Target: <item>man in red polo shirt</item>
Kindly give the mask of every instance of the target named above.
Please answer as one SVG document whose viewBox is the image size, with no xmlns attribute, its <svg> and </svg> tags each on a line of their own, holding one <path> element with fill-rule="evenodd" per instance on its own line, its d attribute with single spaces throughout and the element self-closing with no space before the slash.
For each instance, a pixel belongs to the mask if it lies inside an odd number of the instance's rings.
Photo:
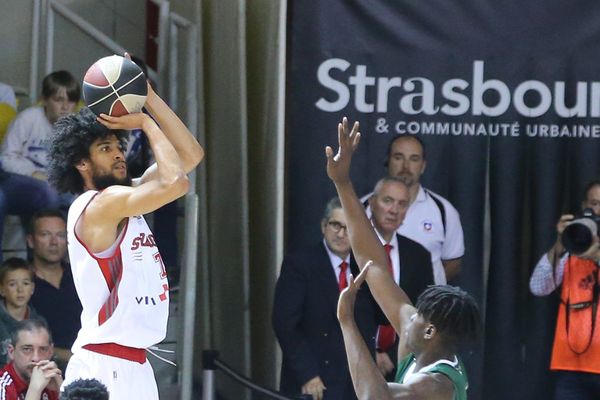
<svg viewBox="0 0 600 400">
<path fill-rule="evenodd" d="M 54 362 L 49 360 L 53 354 L 53 346 L 50 332 L 44 320 L 30 319 L 19 322 L 12 334 L 11 343 L 8 348 L 8 354 L 11 361 L 0 371 L 0 398 L 8 400 L 59 400 L 59 388 L 63 381 L 60 370 Z"/>
</svg>

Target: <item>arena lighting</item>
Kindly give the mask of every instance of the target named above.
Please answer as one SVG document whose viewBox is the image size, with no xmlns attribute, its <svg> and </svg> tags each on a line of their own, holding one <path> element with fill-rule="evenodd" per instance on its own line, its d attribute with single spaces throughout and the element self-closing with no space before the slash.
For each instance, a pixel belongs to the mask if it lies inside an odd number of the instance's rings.
<svg viewBox="0 0 600 400">
<path fill-rule="evenodd" d="M 317 78 L 321 86 L 330 92 L 316 102 L 317 109 L 327 112 L 337 112 L 346 108 L 352 100 L 356 111 L 364 113 L 387 113 L 390 107 L 390 94 L 399 98 L 398 107 L 405 115 L 434 115 L 439 113 L 452 116 L 467 115 L 495 117 L 506 113 L 511 105 L 518 114 L 527 117 L 538 117 L 546 113 L 552 107 L 557 116 L 562 118 L 581 117 L 600 117 L 600 82 L 576 82 L 575 104 L 567 108 L 565 96 L 566 86 L 565 81 L 557 81 L 550 84 L 537 80 L 529 80 L 519 83 L 512 91 L 506 83 L 500 79 L 484 79 L 484 60 L 474 60 L 470 82 L 461 78 L 453 78 L 443 82 L 439 93 L 433 80 L 426 77 L 398 77 L 371 76 L 367 74 L 367 65 L 360 64 L 353 66 L 349 61 L 339 58 L 331 58 L 322 62 L 317 69 Z M 436 103 L 436 95 L 440 95 L 445 100 L 440 104 Z M 344 74 L 348 70 L 352 75 Z M 375 100 L 370 103 L 367 98 Z"/>
</svg>

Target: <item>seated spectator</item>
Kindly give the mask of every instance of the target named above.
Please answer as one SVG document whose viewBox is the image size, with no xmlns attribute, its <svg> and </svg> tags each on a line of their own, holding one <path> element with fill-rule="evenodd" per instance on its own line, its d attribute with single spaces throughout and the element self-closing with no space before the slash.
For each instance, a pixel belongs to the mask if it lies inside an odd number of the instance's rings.
<svg viewBox="0 0 600 400">
<path fill-rule="evenodd" d="M 34 309 L 28 304 L 33 293 L 34 289 L 34 275 L 26 260 L 14 257 L 4 261 L 0 267 L 0 294 L 2 297 L 2 302 L 0 302 L 0 359 L 3 365 L 8 362 L 8 347 L 10 343 L 10 334 L 14 329 L 18 322 L 30 318 L 37 318 L 38 316 Z"/>
<path fill-rule="evenodd" d="M 27 219 L 36 211 L 43 208 L 57 208 L 61 205 L 66 211 L 73 197 L 69 195 L 61 196 L 47 183 L 48 145 L 52 130 L 52 125 L 60 118 L 73 112 L 80 97 L 80 88 L 78 83 L 68 71 L 58 71 L 50 74 L 45 77 L 42 84 L 42 95 L 41 104 L 30 107 L 19 113 L 9 126 L 0 151 L 0 167 L 2 171 L 0 178 L 0 223 L 4 220 L 5 215 L 18 215 L 25 219 L 24 223 L 27 224 Z M 0 244 L 2 239 L 2 224 L 0 224 Z"/>
<path fill-rule="evenodd" d="M 35 275 L 35 285 L 36 289 L 31 299 L 31 303 L 38 313 L 47 320 L 54 337 L 55 347 L 54 351 L 57 362 L 63 369 L 71 356 L 70 349 L 81 326 L 80 319 L 82 308 L 74 284 L 70 268 L 65 261 L 66 249 L 66 223 L 61 213 L 57 210 L 41 210 L 32 216 L 26 243 L 32 252 L 32 265 Z"/>
<path fill-rule="evenodd" d="M 64 387 L 59 400 L 109 400 L 109 394 L 106 386 L 96 379 L 79 379 L 72 382 L 68 385 Z"/>
<path fill-rule="evenodd" d="M 4 83 L 0 82 L 0 103 L 3 103 L 7 104 L 16 110 L 17 109 L 17 105 L 16 96 L 14 90 L 11 86 Z"/>
<path fill-rule="evenodd" d="M 4 83 L 0 82 L 0 143 L 3 138 L 10 123 L 14 118 L 16 116 L 17 104 L 15 93 L 12 87 Z"/>
<path fill-rule="evenodd" d="M 59 400 L 59 389 L 63 381 L 60 369 L 51 359 L 53 354 L 52 338 L 47 325 L 43 320 L 33 319 L 28 319 L 18 323 L 12 334 L 8 353 L 11 361 L 0 371 L 0 399 L 13 400 Z"/>
</svg>

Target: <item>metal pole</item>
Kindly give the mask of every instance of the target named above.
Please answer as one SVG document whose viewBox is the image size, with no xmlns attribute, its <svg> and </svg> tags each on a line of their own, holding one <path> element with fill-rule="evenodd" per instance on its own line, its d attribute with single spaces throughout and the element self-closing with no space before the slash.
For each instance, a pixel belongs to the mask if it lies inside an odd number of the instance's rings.
<svg viewBox="0 0 600 400">
<path fill-rule="evenodd" d="M 219 357 L 219 352 L 215 350 L 204 350 L 202 354 L 203 380 L 203 393 L 202 400 L 214 400 L 215 396 L 214 373 L 217 368 L 215 360 Z"/>
<path fill-rule="evenodd" d="M 203 370 L 203 389 L 202 400 L 215 400 L 214 377 L 214 370 Z"/>
<path fill-rule="evenodd" d="M 169 44 L 170 42 L 169 51 L 169 60 L 168 79 L 169 101 L 171 108 L 177 110 L 178 106 L 177 80 L 178 76 L 178 49 L 179 43 L 178 32 L 178 28 L 175 23 L 171 23 L 169 29 Z"/>
<path fill-rule="evenodd" d="M 29 96 L 30 104 L 33 104 L 36 100 L 37 95 L 38 79 L 39 49 L 40 27 L 40 16 L 41 0 L 34 0 L 33 4 L 32 21 L 32 35 L 31 58 L 29 85 Z"/>
<path fill-rule="evenodd" d="M 54 36 L 54 13 L 52 7 L 52 1 L 50 1 L 47 8 L 46 25 L 46 56 L 45 75 L 49 74 L 53 68 L 53 58 Z"/>
<path fill-rule="evenodd" d="M 168 93 L 168 88 L 166 88 L 164 84 L 168 84 L 166 75 L 168 66 L 167 52 L 168 50 L 168 41 L 170 10 L 169 2 L 165 1 L 160 3 L 159 8 L 158 56 L 157 64 L 158 78 L 159 78 L 158 85 L 164 93 Z M 168 99 L 169 104 L 172 99 Z"/>
<path fill-rule="evenodd" d="M 182 280 L 183 298 L 183 314 L 179 329 L 181 333 L 182 342 L 179 347 L 181 356 L 181 400 L 192 400 L 193 378 L 193 350 L 195 330 L 195 310 L 197 283 L 197 252 L 196 239 L 198 235 L 198 228 L 197 224 L 198 216 L 198 196 L 192 192 L 185 197 L 185 214 L 186 218 L 185 225 L 185 267 Z"/>
</svg>

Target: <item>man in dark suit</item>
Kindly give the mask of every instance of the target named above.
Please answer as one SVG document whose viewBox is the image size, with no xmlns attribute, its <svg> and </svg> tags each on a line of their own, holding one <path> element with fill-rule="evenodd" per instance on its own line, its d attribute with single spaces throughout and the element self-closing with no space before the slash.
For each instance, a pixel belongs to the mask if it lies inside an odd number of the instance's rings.
<svg viewBox="0 0 600 400">
<path fill-rule="evenodd" d="M 384 177 L 376 184 L 373 194 L 369 199 L 369 205 L 372 211 L 371 220 L 377 234 L 388 255 L 388 267 L 394 278 L 394 281 L 402 287 L 412 302 L 416 303 L 417 298 L 421 292 L 434 283 L 433 272 L 430 253 L 420 244 L 396 232 L 402 223 L 410 204 L 410 197 L 408 189 L 405 183 L 396 177 Z M 379 369 L 388 380 L 392 380 L 397 360 L 398 337 L 392 327 L 388 323 L 379 327 L 376 344 L 377 350 L 376 359 Z"/>
<path fill-rule="evenodd" d="M 314 246 L 285 256 L 276 288 L 273 310 L 273 326 L 283 353 L 280 391 L 289 395 L 309 394 L 316 400 L 339 400 L 356 399 L 348 368 L 342 333 L 336 315 L 336 310 L 339 293 L 347 284 L 350 273 L 357 275 L 358 269 L 355 262 L 351 262 L 350 249 L 344 214 L 338 198 L 334 198 L 328 203 L 321 224 L 323 241 Z M 361 334 L 373 353 L 377 326 L 381 319 L 376 314 L 376 305 L 367 287 L 363 286 L 357 295 L 355 317 Z"/>
</svg>

